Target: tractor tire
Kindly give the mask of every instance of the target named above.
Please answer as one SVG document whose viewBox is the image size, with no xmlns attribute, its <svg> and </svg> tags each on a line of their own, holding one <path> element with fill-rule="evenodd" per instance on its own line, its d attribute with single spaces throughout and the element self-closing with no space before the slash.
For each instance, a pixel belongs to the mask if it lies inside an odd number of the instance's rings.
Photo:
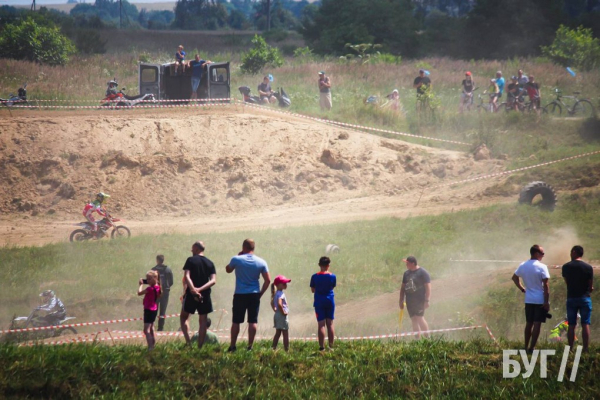
<svg viewBox="0 0 600 400">
<path fill-rule="evenodd" d="M 536 181 L 528 184 L 520 190 L 519 203 L 522 204 L 534 205 L 539 207 L 544 210 L 553 211 L 556 205 L 557 197 L 553 188 L 544 182 L 540 181 Z M 538 203 L 533 203 L 534 198 L 539 195 L 542 199 Z"/>
</svg>

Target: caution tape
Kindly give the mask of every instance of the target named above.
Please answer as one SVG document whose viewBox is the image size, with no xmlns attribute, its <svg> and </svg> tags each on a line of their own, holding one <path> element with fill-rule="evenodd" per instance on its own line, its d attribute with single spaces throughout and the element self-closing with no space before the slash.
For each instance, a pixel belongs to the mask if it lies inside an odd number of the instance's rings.
<svg viewBox="0 0 600 400">
<path fill-rule="evenodd" d="M 90 322 L 77 323 L 52 326 L 48 326 L 27 328 L 14 329 L 4 330 L 0 330 L 0 334 L 9 333 L 14 333 L 27 332 L 49 330 L 55 329 L 59 329 L 71 327 L 76 327 L 89 326 L 110 324 L 136 321 L 143 320 L 143 317 L 138 317 L 136 318 L 129 318 L 110 320 Z M 168 318 L 177 317 L 181 314 L 173 314 L 157 317 L 160 318 Z"/>
<path fill-rule="evenodd" d="M 571 160 L 590 156 L 600 154 L 600 150 L 598 150 L 560 159 L 529 166 L 507 171 L 485 175 L 473 178 L 466 179 L 458 181 L 436 185 L 429 189 L 432 189 L 449 186 L 486 179 L 513 174 L 514 173 L 550 165 L 562 162 Z"/>
<path fill-rule="evenodd" d="M 423 136 L 383 129 L 364 126 L 353 124 L 345 123 L 333 120 L 322 118 L 312 117 L 301 114 L 269 108 L 269 106 L 263 106 L 236 100 L 236 102 L 245 106 L 256 108 L 263 110 L 267 110 L 278 113 L 284 114 L 328 124 L 340 126 L 360 129 L 391 134 L 395 135 L 442 142 L 469 146 L 473 145 L 470 143 Z"/>
<path fill-rule="evenodd" d="M 54 105 L 41 105 L 37 106 L 29 105 L 15 105 L 10 108 L 14 109 L 16 108 L 23 109 L 67 109 L 71 110 L 86 109 L 105 110 L 134 109 L 146 109 L 169 108 L 197 108 L 202 107 L 225 106 L 233 105 L 235 103 L 211 103 L 207 104 L 170 104 L 162 105 L 164 104 L 146 105 L 120 106 L 84 106 L 72 105 L 68 106 Z"/>
<path fill-rule="evenodd" d="M 448 261 L 455 262 L 477 262 L 496 263 L 520 263 L 523 261 L 505 260 L 459 260 L 451 259 Z"/>
<path fill-rule="evenodd" d="M 60 102 L 83 103 L 116 102 L 129 101 L 133 101 L 128 99 L 112 100 L 86 99 L 76 99 L 78 100 L 70 99 L 28 99 L 27 102 Z M 152 100 L 139 100 L 138 102 L 196 102 L 231 101 L 235 99 L 231 98 L 211 98 L 209 99 L 174 99 Z M 6 103 L 11 101 L 7 100 L 5 101 L 0 101 L 0 103 Z M 12 103 L 18 103 L 17 101 Z"/>
</svg>

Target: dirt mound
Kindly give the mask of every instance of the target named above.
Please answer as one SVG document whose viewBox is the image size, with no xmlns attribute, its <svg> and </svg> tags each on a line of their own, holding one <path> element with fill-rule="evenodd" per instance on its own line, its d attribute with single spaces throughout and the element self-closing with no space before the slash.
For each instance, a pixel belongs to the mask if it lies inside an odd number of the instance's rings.
<svg viewBox="0 0 600 400">
<path fill-rule="evenodd" d="M 59 213 L 78 215 L 86 202 L 99 190 L 111 194 L 110 207 L 124 217 L 135 218 L 160 215 L 184 216 L 192 214 L 228 215 L 253 208 L 268 210 L 283 204 L 306 206 L 353 198 L 377 195 L 392 196 L 423 187 L 499 170 L 502 165 L 497 161 L 475 161 L 470 154 L 428 148 L 273 113 L 233 107 L 211 111 L 178 111 L 93 113 L 47 113 L 43 115 L 0 119 L 0 182 L 7 192 L 0 200 L 0 213 L 30 215 Z"/>
</svg>

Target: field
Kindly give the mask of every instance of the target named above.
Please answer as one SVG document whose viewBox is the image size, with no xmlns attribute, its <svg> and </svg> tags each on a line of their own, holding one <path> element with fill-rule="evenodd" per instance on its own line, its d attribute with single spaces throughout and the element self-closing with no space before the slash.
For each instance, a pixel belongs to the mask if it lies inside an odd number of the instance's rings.
<svg viewBox="0 0 600 400">
<path fill-rule="evenodd" d="M 586 249 L 585 260 L 600 265 L 600 156 L 594 155 L 495 178 L 451 185 L 456 182 L 600 150 L 599 119 L 511 114 L 458 113 L 459 86 L 466 70 L 472 71 L 480 91 L 498 68 L 508 77 L 521 68 L 542 83 L 543 103 L 549 102 L 554 87 L 589 98 L 600 109 L 600 74 L 596 71 L 572 75 L 543 59 L 491 61 L 437 59 L 405 60 L 386 58 L 364 64 L 327 57 L 289 55 L 303 44 L 297 35 L 269 39 L 287 54 L 283 67 L 264 70 L 292 96 L 291 112 L 417 135 L 423 138 L 336 127 L 268 110 L 234 105 L 207 109 L 122 111 L 0 109 L 0 182 L 6 189 L 0 204 L 0 280 L 6 284 L 0 295 L 0 329 L 6 329 L 13 315 L 27 315 L 44 289 L 55 289 L 77 322 L 141 316 L 141 300 L 136 295 L 137 281 L 154 263 L 155 254 L 163 253 L 176 276 L 169 312 L 177 312 L 182 267 L 193 241 L 202 239 L 217 268 L 213 323 L 222 343 L 227 342 L 234 277 L 223 270 L 246 236 L 257 240 L 257 253 L 268 261 L 272 276 L 283 274 L 293 279 L 288 289 L 292 337 L 313 338 L 316 331 L 308 282 L 328 244 L 336 244 L 342 251 L 332 255 L 332 271 L 338 275 L 336 327 L 337 336 L 392 334 L 411 330 L 409 318 L 398 324 L 398 292 L 406 256 L 413 254 L 432 275 L 432 303 L 426 315 L 432 329 L 488 324 L 501 340 L 496 348 L 483 332 L 440 335 L 429 341 L 386 341 L 342 343 L 332 352 L 317 355 L 314 343 L 293 342 L 290 355 L 268 351 L 268 340 L 261 341 L 253 353 L 224 354 L 225 346 L 186 351 L 179 340 L 165 341 L 149 356 L 136 340 L 120 346 L 0 346 L 0 389 L 6 397 L 143 397 L 259 397 L 309 398 L 318 397 L 467 397 L 490 398 L 516 396 L 596 397 L 597 346 L 584 361 L 576 384 L 555 382 L 559 356 L 550 365 L 552 379 L 502 380 L 502 349 L 522 347 L 522 297 L 509 279 L 534 242 L 544 245 L 551 270 L 551 310 L 555 317 L 542 328 L 542 347 L 550 330 L 564 314 L 565 288 L 557 266 L 567 261 L 570 247 L 579 243 Z M 106 82 L 114 77 L 132 93 L 137 92 L 137 61 L 167 62 L 178 43 L 210 60 L 232 62 L 232 97 L 239 99 L 238 85 L 256 86 L 262 77 L 245 75 L 239 71 L 240 53 L 248 48 L 252 35 L 170 32 L 130 32 L 129 41 L 113 32 L 101 32 L 108 41 L 108 54 L 75 58 L 64 68 L 0 59 L 0 93 L 9 93 L 27 80 L 29 99 L 66 101 L 76 105 L 95 105 L 104 93 Z M 134 232 L 130 241 L 65 242 L 88 197 L 100 189 L 112 193 L 111 207 Z M 439 105 L 432 117 L 417 117 L 412 82 L 419 68 L 429 69 Z M 520 189 L 530 181 L 547 181 L 559 194 L 555 212 L 516 203 Z M 317 72 L 324 69 L 333 81 L 333 110 L 327 114 L 318 109 Z M 369 95 L 383 97 L 396 88 L 400 90 L 402 113 L 363 103 Z M 273 333 L 267 293 L 259 318 L 259 335 L 268 339 Z M 490 151 L 490 158 L 475 162 L 473 152 L 484 143 Z M 107 326 L 111 329 L 140 331 L 140 322 Z M 592 342 L 599 340 L 597 310 L 592 318 Z M 165 328 L 176 331 L 179 319 L 170 318 Z M 459 141 L 467 145 L 438 142 L 430 138 Z M 452 260 L 510 260 L 505 263 Z M 80 328 L 80 334 L 96 332 L 99 328 Z M 201 370 L 207 380 L 193 380 Z"/>
</svg>

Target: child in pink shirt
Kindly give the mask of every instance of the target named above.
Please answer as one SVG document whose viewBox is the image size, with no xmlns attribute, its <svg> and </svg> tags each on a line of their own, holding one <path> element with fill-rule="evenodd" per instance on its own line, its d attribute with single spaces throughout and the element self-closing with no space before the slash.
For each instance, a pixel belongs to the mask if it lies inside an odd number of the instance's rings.
<svg viewBox="0 0 600 400">
<path fill-rule="evenodd" d="M 148 349 L 151 350 L 154 348 L 156 342 L 154 329 L 154 325 L 158 312 L 158 307 L 157 300 L 161 297 L 162 293 L 160 286 L 160 279 L 157 272 L 152 270 L 147 272 L 146 279 L 140 279 L 139 282 L 138 296 L 144 295 L 143 303 L 144 309 L 144 333 L 146 337 L 148 345 Z M 144 283 L 149 286 L 144 289 L 143 287 Z"/>
</svg>

